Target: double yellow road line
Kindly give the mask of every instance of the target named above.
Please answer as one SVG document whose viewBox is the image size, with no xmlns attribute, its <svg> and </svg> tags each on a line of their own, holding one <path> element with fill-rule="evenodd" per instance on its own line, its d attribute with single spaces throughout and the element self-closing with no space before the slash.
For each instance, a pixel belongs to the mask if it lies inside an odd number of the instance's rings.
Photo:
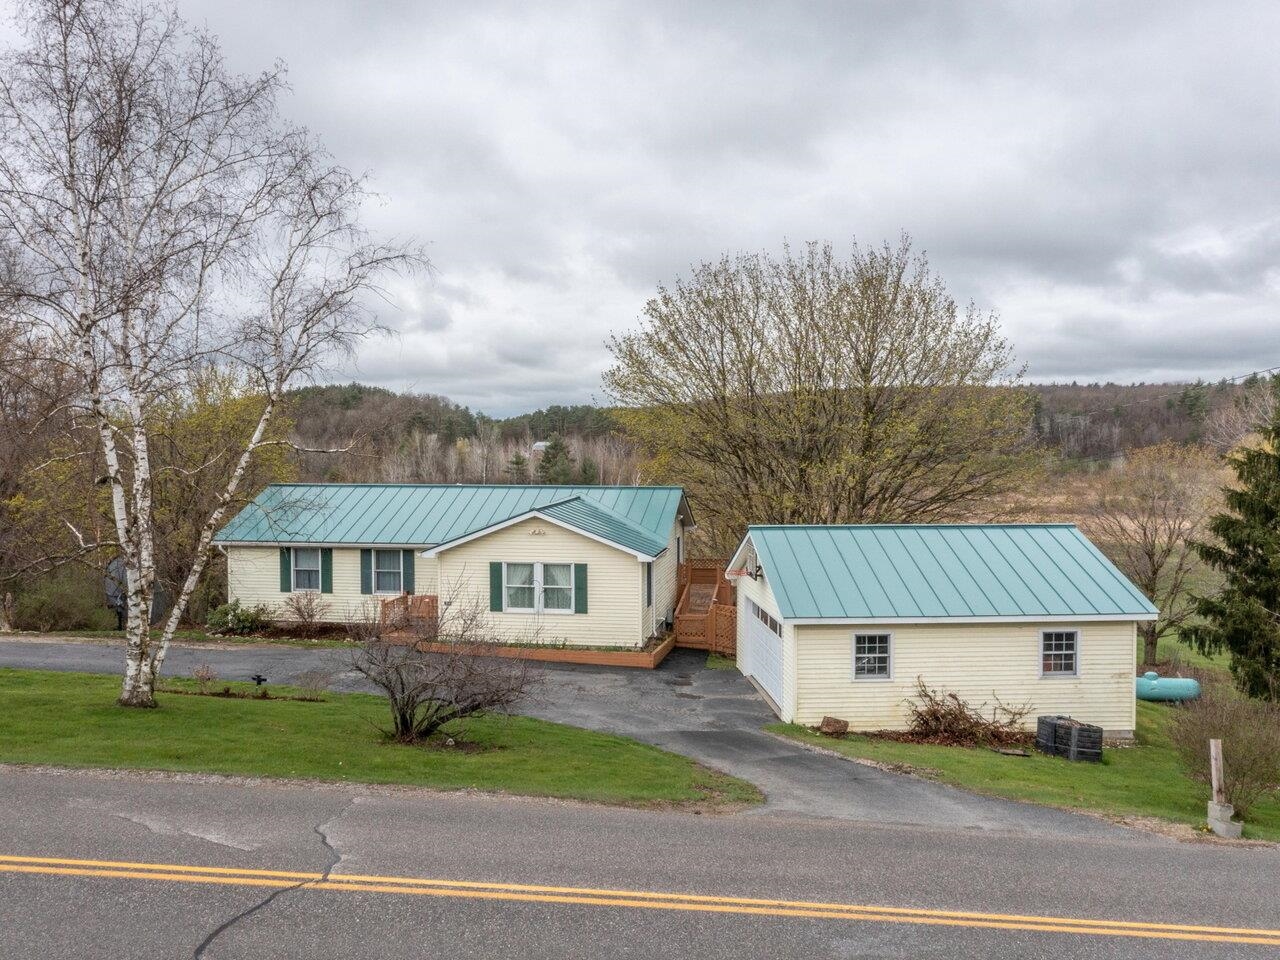
<svg viewBox="0 0 1280 960">
<path fill-rule="evenodd" d="M 317 890 L 442 897 L 482 900 L 583 905 L 636 909 L 687 911 L 757 916 L 888 923 L 1188 941 L 1251 944 L 1280 947 L 1280 930 L 906 908 L 871 905 L 730 897 L 644 891 L 345 874 L 333 874 L 152 863 L 0 855 L 0 873 L 31 874 L 276 888 L 296 887 Z"/>
</svg>

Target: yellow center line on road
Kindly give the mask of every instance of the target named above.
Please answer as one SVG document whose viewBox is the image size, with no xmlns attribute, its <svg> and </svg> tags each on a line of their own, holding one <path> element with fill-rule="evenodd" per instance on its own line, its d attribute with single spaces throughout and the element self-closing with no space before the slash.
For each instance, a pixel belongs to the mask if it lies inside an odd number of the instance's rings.
<svg viewBox="0 0 1280 960">
<path fill-rule="evenodd" d="M 295 886 L 318 890 L 428 896 L 499 901 L 532 902 L 705 912 L 759 916 L 845 920 L 1175 940 L 1253 944 L 1280 947 L 1280 930 L 944 910 L 626 890 L 418 878 L 266 870 L 172 864 L 0 855 L 0 872 L 281 888 Z"/>
</svg>

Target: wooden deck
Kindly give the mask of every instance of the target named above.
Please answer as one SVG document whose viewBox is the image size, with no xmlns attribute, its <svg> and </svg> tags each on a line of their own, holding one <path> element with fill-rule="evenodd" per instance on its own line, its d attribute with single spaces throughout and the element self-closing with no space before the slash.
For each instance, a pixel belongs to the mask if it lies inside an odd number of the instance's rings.
<svg viewBox="0 0 1280 960">
<path fill-rule="evenodd" d="M 680 565 L 679 576 L 679 598 L 675 615 L 675 645 L 679 647 L 706 650 L 730 657 L 736 656 L 736 609 L 733 586 L 724 576 L 726 568 L 722 560 L 692 559 Z"/>
</svg>

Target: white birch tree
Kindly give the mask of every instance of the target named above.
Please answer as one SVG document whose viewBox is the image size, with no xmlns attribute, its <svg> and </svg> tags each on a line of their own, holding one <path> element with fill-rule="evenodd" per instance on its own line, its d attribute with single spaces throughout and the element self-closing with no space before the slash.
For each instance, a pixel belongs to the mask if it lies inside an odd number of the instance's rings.
<svg viewBox="0 0 1280 960">
<path fill-rule="evenodd" d="M 284 83 L 279 64 L 255 78 L 230 74 L 212 37 L 183 23 L 172 7 L 96 0 L 26 0 L 18 13 L 25 40 L 0 62 L 0 242 L 18 258 L 0 286 L 0 303 L 38 334 L 50 354 L 69 366 L 82 386 L 72 405 L 93 427 L 115 535 L 91 543 L 82 530 L 70 531 L 83 548 L 111 548 L 123 563 L 127 584 L 126 658 L 120 704 L 153 707 L 155 679 L 210 554 L 212 538 L 236 498 L 250 461 L 265 444 L 284 391 L 377 328 L 367 302 L 385 271 L 414 267 L 421 259 L 409 247 L 372 241 L 357 219 L 366 195 L 365 183 L 332 163 L 312 137 L 281 119 L 276 102 Z M 151 624 L 156 583 L 155 492 L 149 413 L 163 400 L 180 396 L 211 366 L 246 376 L 262 399 L 261 415 L 237 456 L 184 467 L 220 473 L 221 493 L 191 545 L 190 572 L 162 621 Z"/>
</svg>

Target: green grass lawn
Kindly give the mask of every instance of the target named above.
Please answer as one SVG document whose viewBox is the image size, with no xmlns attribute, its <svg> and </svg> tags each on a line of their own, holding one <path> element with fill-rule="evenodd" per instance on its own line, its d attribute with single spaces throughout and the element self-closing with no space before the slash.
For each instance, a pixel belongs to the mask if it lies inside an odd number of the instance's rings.
<svg viewBox="0 0 1280 960">
<path fill-rule="evenodd" d="M 147 769 L 424 786 L 441 789 L 464 788 L 630 805 L 759 803 L 761 796 L 752 785 L 708 769 L 686 758 L 625 738 L 523 717 L 488 716 L 448 729 L 467 749 L 439 745 L 407 746 L 387 742 L 376 727 L 386 721 L 386 701 L 366 694 L 327 694 L 323 702 L 263 701 L 160 693 L 158 710 L 124 709 L 113 704 L 120 686 L 118 678 L 84 674 L 0 669 L 0 762 L 69 766 Z M 165 681 L 170 686 L 194 690 L 191 681 Z"/>
<path fill-rule="evenodd" d="M 986 749 L 971 749 L 901 743 L 855 735 L 839 740 L 821 737 L 801 725 L 775 724 L 766 729 L 854 757 L 910 767 L 917 772 L 983 794 L 1105 814 L 1153 817 L 1199 826 L 1204 825 L 1208 787 L 1187 779 L 1164 730 L 1171 707 L 1139 701 L 1137 715 L 1137 746 L 1104 750 L 1103 764 L 1076 763 L 1036 753 L 1027 758 L 1005 756 Z M 1245 837 L 1280 841 L 1280 797 L 1273 796 L 1253 810 L 1245 826 Z"/>
<path fill-rule="evenodd" d="M 1170 635 L 1160 639 L 1157 646 L 1157 656 L 1160 661 L 1181 664 L 1202 669 L 1221 671 L 1225 679 L 1229 680 L 1230 653 L 1224 650 L 1206 656 L 1178 637 Z M 1138 661 L 1141 668 L 1142 654 L 1142 640 L 1138 640 Z"/>
<path fill-rule="evenodd" d="M 737 668 L 736 658 L 727 657 L 714 652 L 708 654 L 705 665 L 709 669 L 725 670 Z"/>
</svg>

